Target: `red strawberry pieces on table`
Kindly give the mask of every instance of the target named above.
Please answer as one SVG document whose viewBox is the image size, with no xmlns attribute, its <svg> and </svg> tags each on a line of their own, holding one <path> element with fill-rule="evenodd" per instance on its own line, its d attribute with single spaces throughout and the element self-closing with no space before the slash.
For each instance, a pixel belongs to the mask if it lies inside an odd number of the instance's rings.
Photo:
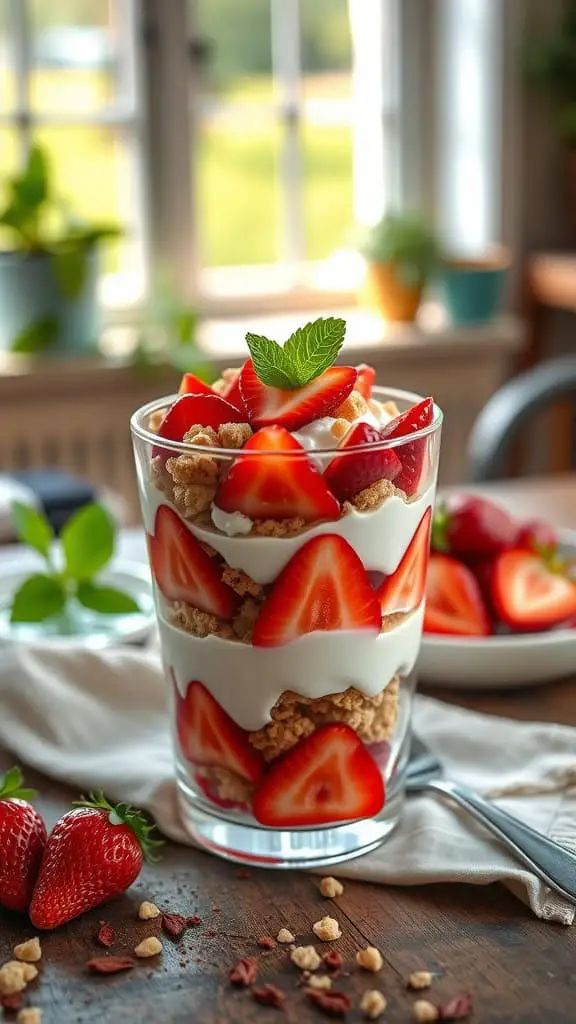
<svg viewBox="0 0 576 1024">
<path fill-rule="evenodd" d="M 362 363 L 356 367 L 357 373 L 357 378 L 355 388 L 367 402 L 372 398 L 372 390 L 376 377 L 376 370 L 368 364 Z"/>
<path fill-rule="evenodd" d="M 123 803 L 114 808 L 101 793 L 79 803 L 57 822 L 48 839 L 29 911 L 32 924 L 39 929 L 54 929 L 85 912 L 123 893 L 138 877 L 144 860 L 154 861 L 153 850 L 162 843 L 151 836 L 153 828 L 139 811 Z"/>
<path fill-rule="evenodd" d="M 513 545 L 517 534 L 517 524 L 507 511 L 493 502 L 480 496 L 460 494 L 451 497 L 435 510 L 432 534 L 432 544 L 433 550 L 452 555 L 465 561 L 490 558 Z"/>
<path fill-rule="evenodd" d="M 470 569 L 462 563 L 449 556 L 440 554 L 431 554 L 428 565 L 424 625 L 424 633 L 467 636 L 486 636 L 491 632 L 489 618 L 477 580 Z"/>
<path fill-rule="evenodd" d="M 496 559 L 492 568 L 492 599 L 499 619 L 514 630 L 523 632 L 545 630 L 570 621 L 576 616 L 576 583 L 565 574 L 566 568 L 560 561 L 549 563 L 545 558 L 525 550 L 514 549 L 502 553 Z"/>
<path fill-rule="evenodd" d="M 380 602 L 383 615 L 399 612 L 408 612 L 418 609 L 425 595 L 432 510 L 428 508 L 422 518 L 411 541 L 409 546 L 395 572 L 386 578 L 378 590 L 376 596 Z"/>
<path fill-rule="evenodd" d="M 45 825 L 41 816 L 29 801 L 36 795 L 34 790 L 23 788 L 23 778 L 20 770 L 14 767 L 0 778 L 0 906 L 9 910 L 23 913 L 28 909 L 41 863 L 47 836 Z"/>
<path fill-rule="evenodd" d="M 157 584 L 164 597 L 170 601 L 183 601 L 195 608 L 223 619 L 231 619 L 238 601 L 232 589 L 222 582 L 215 564 L 176 513 L 167 506 L 161 506 L 156 512 L 154 536 L 148 538 L 152 571 Z"/>
<path fill-rule="evenodd" d="M 342 503 L 383 478 L 394 482 L 402 471 L 402 463 L 393 449 L 371 447 L 381 441 L 379 430 L 366 423 L 361 422 L 352 427 L 344 437 L 337 451 L 354 448 L 358 446 L 372 446 L 365 451 L 352 451 L 348 454 L 338 454 L 332 459 L 324 473 L 324 478 L 331 491 Z"/>
<path fill-rule="evenodd" d="M 277 519 L 300 517 L 306 521 L 338 518 L 340 514 L 339 504 L 313 463 L 306 457 L 304 447 L 282 426 L 271 426 L 257 431 L 245 444 L 241 456 L 233 464 L 216 492 L 214 504 L 225 512 L 238 511 L 252 518 Z"/>
<path fill-rule="evenodd" d="M 258 377 L 252 360 L 248 360 L 242 368 L 239 384 L 243 401 L 251 425 L 256 428 L 277 424 L 289 430 L 296 430 L 312 421 L 332 414 L 344 401 L 354 388 L 358 372 L 352 367 L 343 366 L 331 367 L 302 387 L 287 389 L 267 386 Z"/>
<path fill-rule="evenodd" d="M 342 723 L 324 725 L 290 750 L 285 756 L 274 762 L 253 796 L 253 813 L 258 823 L 275 828 L 302 826 L 312 827 L 335 821 L 351 821 L 371 817 L 379 813 L 384 804 L 385 794 L 383 779 L 375 762 L 351 727 Z"/>
<path fill-rule="evenodd" d="M 335 534 L 323 534 L 308 541 L 294 556 L 278 577 L 270 594 L 262 606 L 254 628 L 252 642 L 255 646 L 270 647 L 286 644 L 305 634 L 320 630 L 371 630 L 377 634 L 381 627 L 381 613 L 379 603 L 371 587 L 361 560 L 345 539 Z"/>
<path fill-rule="evenodd" d="M 423 476 L 426 470 L 427 444 L 427 438 L 425 437 L 398 446 L 393 449 L 403 467 L 394 482 L 396 487 L 404 491 L 407 496 L 411 496 L 417 492 Z M 414 432 L 424 429 L 433 423 L 434 407 L 433 399 L 429 397 L 393 419 L 381 428 L 380 433 L 381 440 L 391 440 L 404 437 L 408 438 Z"/>
<path fill-rule="evenodd" d="M 185 699 L 176 689 L 176 716 L 178 740 L 183 754 L 188 761 L 199 766 L 224 768 L 250 782 L 256 783 L 262 775 L 262 761 L 250 744 L 246 732 L 238 726 L 201 682 L 193 681 L 188 684 Z"/>
<path fill-rule="evenodd" d="M 166 440 L 181 442 L 186 432 L 193 426 L 198 424 L 216 430 L 225 423 L 243 423 L 247 421 L 246 414 L 219 395 L 213 394 L 183 394 L 175 401 L 166 414 L 158 429 L 158 435 Z"/>
</svg>

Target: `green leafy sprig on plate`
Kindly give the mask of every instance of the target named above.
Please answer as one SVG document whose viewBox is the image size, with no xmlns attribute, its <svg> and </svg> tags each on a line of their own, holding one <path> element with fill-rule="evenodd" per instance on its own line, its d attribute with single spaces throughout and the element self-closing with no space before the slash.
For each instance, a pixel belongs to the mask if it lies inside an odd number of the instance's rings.
<svg viewBox="0 0 576 1024">
<path fill-rule="evenodd" d="M 265 385 L 286 390 L 293 390 L 304 386 L 320 375 L 334 363 L 344 343 L 346 324 L 344 320 L 330 317 L 318 319 L 299 328 L 291 335 L 283 345 L 264 336 L 248 333 L 246 339 L 256 374 Z"/>
<path fill-rule="evenodd" d="M 20 502 L 13 502 L 12 507 L 13 519 L 18 539 L 41 555 L 45 562 L 45 571 L 32 574 L 22 582 L 13 597 L 11 607 L 11 623 L 38 622 L 61 615 L 71 601 L 76 601 L 85 608 L 106 615 L 135 613 L 141 610 L 133 597 L 121 590 L 98 582 L 96 577 L 110 562 L 115 550 L 116 528 L 107 510 L 98 504 L 86 504 L 68 520 L 60 535 L 62 566 L 56 565 L 54 558 L 54 533 L 50 524 L 41 512 Z"/>
</svg>

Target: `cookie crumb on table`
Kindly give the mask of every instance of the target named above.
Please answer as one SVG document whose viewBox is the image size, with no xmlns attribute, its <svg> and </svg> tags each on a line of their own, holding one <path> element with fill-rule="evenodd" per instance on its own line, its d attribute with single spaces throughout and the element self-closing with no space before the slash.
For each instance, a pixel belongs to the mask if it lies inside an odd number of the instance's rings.
<svg viewBox="0 0 576 1024">
<path fill-rule="evenodd" d="M 42 952 L 39 937 L 35 937 L 15 946 L 13 951 L 16 959 L 28 963 L 37 963 L 42 957 Z"/>
<path fill-rule="evenodd" d="M 16 1018 L 16 1024 L 41 1024 L 42 1016 L 42 1011 L 38 1008 L 29 1007 L 20 1010 Z"/>
<path fill-rule="evenodd" d="M 306 983 L 308 987 L 320 990 L 329 990 L 332 986 L 332 978 L 328 975 L 319 975 L 311 974 Z"/>
<path fill-rule="evenodd" d="M 320 893 L 327 898 L 334 898 L 343 894 L 344 888 L 342 884 L 336 879 L 333 877 L 329 876 L 322 879 L 320 883 Z"/>
<path fill-rule="evenodd" d="M 295 941 L 295 937 L 289 930 L 285 928 L 281 928 L 277 935 L 277 941 L 281 944 L 289 944 Z"/>
<path fill-rule="evenodd" d="M 0 968 L 0 996 L 9 996 L 23 991 L 26 986 L 25 973 L 23 963 L 16 961 L 9 961 Z"/>
<path fill-rule="evenodd" d="M 143 901 L 140 905 L 138 911 L 138 917 L 142 920 L 150 920 L 159 917 L 161 913 L 160 909 L 152 902 L 148 901 Z"/>
<path fill-rule="evenodd" d="M 376 972 L 380 971 L 383 965 L 383 959 L 379 950 L 374 947 L 367 947 L 367 948 L 356 953 L 356 963 L 365 970 L 372 972 Z"/>
<path fill-rule="evenodd" d="M 419 970 L 421 971 L 416 971 L 411 974 L 408 981 L 408 988 L 415 990 L 422 990 L 430 987 L 432 983 L 432 974 L 426 970 Z"/>
<path fill-rule="evenodd" d="M 364 993 L 360 1004 L 360 1008 L 364 1013 L 367 1019 L 371 1020 L 375 1020 L 379 1018 L 386 1008 L 387 1004 L 387 1000 L 381 992 L 377 990 L 369 990 Z"/>
<path fill-rule="evenodd" d="M 39 972 L 37 968 L 34 964 L 30 963 L 22 963 L 24 981 L 28 984 L 32 981 L 37 977 Z"/>
<path fill-rule="evenodd" d="M 417 1024 L 429 1024 L 438 1020 L 440 1016 L 439 1011 L 435 1005 L 426 1000 L 417 1000 L 412 1007 L 412 1015 Z"/>
<path fill-rule="evenodd" d="M 296 947 L 291 953 L 290 960 L 298 967 L 303 970 L 314 971 L 319 967 L 321 960 L 314 946 L 313 945 Z"/>
<path fill-rule="evenodd" d="M 338 921 L 331 917 L 327 916 L 313 924 L 313 931 L 321 941 L 332 941 L 341 937 L 342 933 Z"/>
<path fill-rule="evenodd" d="M 134 950 L 135 955 L 140 958 L 146 958 L 158 955 L 163 949 L 161 941 L 155 936 L 150 936 L 137 945 Z"/>
</svg>

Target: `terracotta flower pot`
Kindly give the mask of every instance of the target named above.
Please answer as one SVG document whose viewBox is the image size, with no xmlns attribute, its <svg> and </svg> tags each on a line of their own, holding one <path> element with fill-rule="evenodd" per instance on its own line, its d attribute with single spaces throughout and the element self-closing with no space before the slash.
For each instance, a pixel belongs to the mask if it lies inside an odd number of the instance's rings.
<svg viewBox="0 0 576 1024">
<path fill-rule="evenodd" d="M 423 292 L 423 285 L 408 285 L 403 282 L 395 264 L 389 263 L 368 263 L 368 280 L 367 280 L 369 296 L 387 321 L 410 322 L 414 320 L 422 300 Z"/>
</svg>

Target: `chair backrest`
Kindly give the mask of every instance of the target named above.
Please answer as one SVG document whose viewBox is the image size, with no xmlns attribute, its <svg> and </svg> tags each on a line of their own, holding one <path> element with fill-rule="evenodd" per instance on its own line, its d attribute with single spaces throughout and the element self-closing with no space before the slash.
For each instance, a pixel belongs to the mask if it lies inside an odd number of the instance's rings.
<svg viewBox="0 0 576 1024">
<path fill-rule="evenodd" d="M 576 416 L 576 355 L 548 361 L 515 377 L 498 390 L 487 403 L 478 417 L 471 432 L 468 449 L 469 478 L 471 482 L 480 482 L 502 478 L 507 475 L 506 463 L 511 444 L 520 430 L 535 413 L 561 399 L 572 399 L 572 424 Z"/>
</svg>

